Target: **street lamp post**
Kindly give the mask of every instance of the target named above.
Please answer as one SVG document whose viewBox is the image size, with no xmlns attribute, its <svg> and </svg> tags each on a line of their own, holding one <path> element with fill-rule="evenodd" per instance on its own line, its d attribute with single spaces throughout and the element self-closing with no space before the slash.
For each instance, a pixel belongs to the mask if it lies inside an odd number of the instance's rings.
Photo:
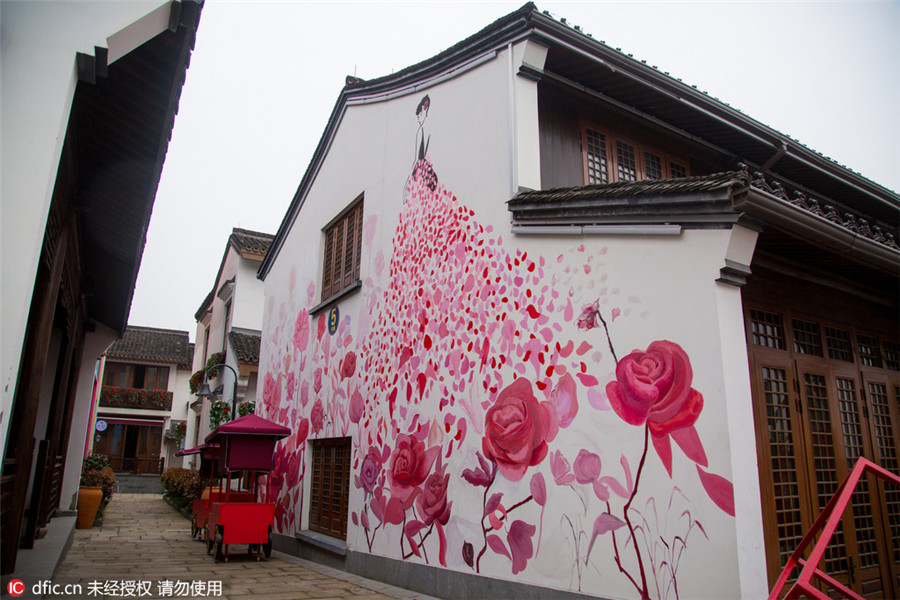
<svg viewBox="0 0 900 600">
<path fill-rule="evenodd" d="M 215 396 L 215 394 L 210 389 L 208 381 L 211 372 L 218 368 L 225 367 L 229 369 L 233 374 L 234 378 L 232 400 L 232 416 L 231 420 L 237 419 L 236 401 L 237 403 L 237 383 L 238 377 L 234 368 L 224 363 L 222 363 L 204 370 L 205 381 L 196 395 L 199 398 L 203 399 Z"/>
</svg>

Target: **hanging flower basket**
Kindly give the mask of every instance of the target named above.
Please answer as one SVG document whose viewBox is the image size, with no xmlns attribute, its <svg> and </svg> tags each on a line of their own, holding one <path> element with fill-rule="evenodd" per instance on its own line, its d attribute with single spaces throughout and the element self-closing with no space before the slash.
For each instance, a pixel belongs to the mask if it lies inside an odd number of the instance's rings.
<svg viewBox="0 0 900 600">
<path fill-rule="evenodd" d="M 224 352 L 218 352 L 209 356 L 204 369 L 209 377 L 213 377 L 217 376 L 219 370 L 214 368 L 226 362 Z"/>
<path fill-rule="evenodd" d="M 192 395 L 198 392 L 202 384 L 204 376 L 204 370 L 199 370 L 191 376 L 189 382 L 190 392 Z"/>
<path fill-rule="evenodd" d="M 186 434 L 186 421 L 174 421 L 171 426 L 171 430 L 177 440 L 180 440 L 184 438 Z"/>
<path fill-rule="evenodd" d="M 218 400 L 211 403 L 210 414 L 210 428 L 214 429 L 220 425 L 220 424 L 229 420 L 231 408 L 228 402 L 223 400 Z"/>
<path fill-rule="evenodd" d="M 241 417 L 251 414 L 255 414 L 255 402 L 251 401 L 243 401 L 238 406 L 238 416 Z"/>
</svg>

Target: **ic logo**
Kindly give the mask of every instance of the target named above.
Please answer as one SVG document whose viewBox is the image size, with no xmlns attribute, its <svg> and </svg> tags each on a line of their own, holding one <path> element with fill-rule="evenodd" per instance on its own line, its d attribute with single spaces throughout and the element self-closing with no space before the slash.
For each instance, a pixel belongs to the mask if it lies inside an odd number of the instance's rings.
<svg viewBox="0 0 900 600">
<path fill-rule="evenodd" d="M 8 593 L 12 596 L 17 597 L 21 596 L 24 592 L 25 588 L 24 584 L 21 580 L 17 579 L 13 579 L 8 582 L 7 589 Z"/>
</svg>

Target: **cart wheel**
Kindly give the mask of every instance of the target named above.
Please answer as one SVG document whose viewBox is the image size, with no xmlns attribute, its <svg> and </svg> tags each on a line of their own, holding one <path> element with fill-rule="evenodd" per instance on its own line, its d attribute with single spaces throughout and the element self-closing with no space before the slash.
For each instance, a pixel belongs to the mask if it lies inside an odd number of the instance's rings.
<svg viewBox="0 0 900 600">
<path fill-rule="evenodd" d="M 214 546 L 214 558 L 216 562 L 220 562 L 227 559 L 224 555 L 223 532 L 223 526 L 219 526 L 215 537 Z"/>
<path fill-rule="evenodd" d="M 199 529 L 197 526 L 196 520 L 196 516 L 193 516 L 191 522 L 191 534 L 192 538 L 196 538 L 197 535 L 199 531 Z"/>
<path fill-rule="evenodd" d="M 263 546 L 263 552 L 266 558 L 270 558 L 272 550 L 272 536 L 271 525 L 268 532 L 268 540 Z"/>
</svg>

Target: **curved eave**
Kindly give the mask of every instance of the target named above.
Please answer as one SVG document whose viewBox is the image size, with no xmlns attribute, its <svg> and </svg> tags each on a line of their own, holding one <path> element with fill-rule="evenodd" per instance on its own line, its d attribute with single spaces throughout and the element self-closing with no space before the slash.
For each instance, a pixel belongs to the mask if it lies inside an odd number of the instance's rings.
<svg viewBox="0 0 900 600">
<path fill-rule="evenodd" d="M 793 205 L 777 197 L 755 188 L 750 188 L 750 192 L 734 197 L 734 208 L 743 213 L 757 218 L 764 222 L 767 227 L 775 227 L 795 237 L 864 266 L 871 267 L 895 277 L 900 275 L 900 251 L 858 234 L 823 217 Z"/>
<path fill-rule="evenodd" d="M 264 280 L 275 261 L 325 157 L 348 104 L 360 99 L 379 97 L 386 99 L 417 86 L 424 87 L 439 77 L 485 54 L 526 38 L 535 40 L 551 48 L 548 63 L 552 63 L 554 51 L 565 59 L 561 63 L 573 65 L 591 77 L 600 74 L 614 81 L 616 93 L 608 96 L 677 127 L 692 136 L 712 142 L 735 157 L 740 158 L 813 195 L 821 194 L 888 222 L 894 222 L 900 207 L 900 196 L 716 99 L 672 77 L 538 11 L 534 4 L 528 3 L 518 10 L 498 20 L 474 35 L 432 58 L 385 77 L 348 83 L 340 93 L 322 136 L 275 237 L 271 248 L 256 275 Z M 572 77 L 576 81 L 591 88 L 591 81 Z M 539 80 L 541 72 L 527 74 Z"/>
<path fill-rule="evenodd" d="M 394 74 L 371 80 L 349 83 L 341 90 L 319 142 L 289 207 L 278 229 L 271 247 L 257 273 L 258 278 L 264 280 L 279 254 L 285 238 L 295 221 L 310 188 L 327 153 L 347 106 L 355 100 L 376 97 L 387 99 L 393 95 L 429 83 L 444 74 L 458 69 L 479 56 L 488 53 L 528 34 L 531 16 L 537 12 L 533 3 L 528 3 L 518 10 L 496 21 L 476 34 L 455 45 L 434 57 L 406 68 Z"/>
</svg>

